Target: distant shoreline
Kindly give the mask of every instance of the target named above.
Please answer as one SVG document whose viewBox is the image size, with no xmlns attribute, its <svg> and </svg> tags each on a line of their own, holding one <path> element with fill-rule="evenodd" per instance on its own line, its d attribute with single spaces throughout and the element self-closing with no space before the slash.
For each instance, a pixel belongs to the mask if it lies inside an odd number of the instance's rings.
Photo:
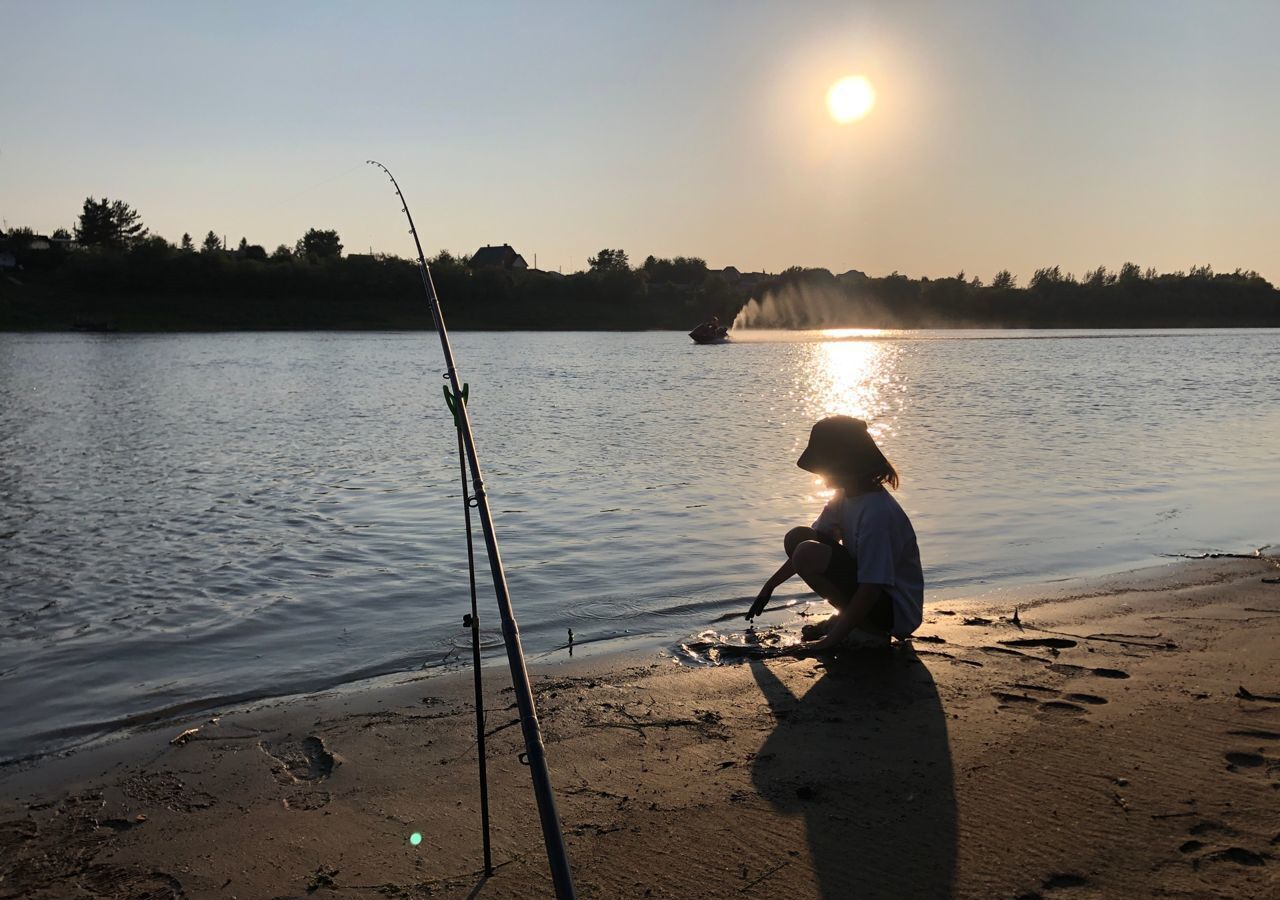
<svg viewBox="0 0 1280 900">
<path fill-rule="evenodd" d="M 456 330 L 603 331 L 688 330 L 716 315 L 722 323 L 755 328 L 802 330 L 824 327 L 899 329 L 1116 328 L 1280 328 L 1280 292 L 1255 272 L 1214 273 L 1206 267 L 1171 274 L 1141 273 L 1128 265 L 1119 276 L 1100 269 L 1082 281 L 1056 268 L 1038 270 L 1026 288 L 1017 286 L 1009 272 L 990 284 L 958 276 L 936 279 L 795 268 L 773 275 L 701 269 L 662 281 L 656 269 L 613 268 L 570 274 L 466 267 L 451 259 L 433 264 L 433 275 L 449 325 Z M 68 255 L 58 265 L 0 276 L 0 331 L 195 332 L 241 331 L 430 330 L 434 327 L 417 268 L 403 259 L 350 258 L 274 263 L 182 253 L 151 261 L 137 255 L 86 252 Z"/>
<path fill-rule="evenodd" d="M 804 328 L 754 328 L 731 332 L 731 338 L 736 335 L 739 343 L 748 343 L 751 336 L 773 334 L 801 334 L 825 331 L 851 331 L 864 330 L 889 334 L 904 332 L 1054 332 L 1071 331 L 1094 332 L 1193 332 L 1216 331 L 1264 332 L 1280 329 L 1280 324 L 1226 324 L 1070 325 L 1020 326 L 977 325 L 967 324 L 908 326 L 845 325 Z M 434 325 L 420 326 L 389 324 L 336 324 L 329 326 L 278 326 L 246 325 L 242 327 L 86 327 L 72 324 L 64 326 L 0 327 L 0 334 L 23 335 L 57 334 L 112 335 L 126 336 L 171 334 L 175 335 L 351 333 L 358 334 L 435 332 Z M 447 322 L 450 333 L 537 333 L 628 334 L 661 333 L 684 335 L 684 329 L 667 327 L 577 327 L 561 325 L 506 327 L 499 325 L 474 325 L 460 326 Z"/>
</svg>

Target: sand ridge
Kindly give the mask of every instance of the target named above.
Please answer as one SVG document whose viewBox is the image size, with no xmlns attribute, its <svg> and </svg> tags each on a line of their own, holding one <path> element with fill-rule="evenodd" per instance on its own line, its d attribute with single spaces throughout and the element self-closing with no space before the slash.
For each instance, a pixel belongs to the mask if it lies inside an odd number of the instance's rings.
<svg viewBox="0 0 1280 900">
<path fill-rule="evenodd" d="M 735 897 L 783 891 L 789 897 L 1057 897 L 1180 896 L 1265 897 L 1280 895 L 1280 597 L 1275 560 L 1258 558 L 1179 568 L 1175 577 L 1027 604 L 1015 625 L 1003 610 L 971 601 L 932 605 L 916 640 L 879 652 L 846 653 L 828 660 L 759 660 L 711 668 L 680 667 L 668 659 L 615 660 L 535 670 L 535 685 L 561 814 L 580 897 Z M 0 820 L 0 897 L 530 897 L 551 895 L 510 689 L 491 676 L 487 728 L 497 873 L 480 878 L 473 714 L 466 675 L 418 679 L 365 692 L 303 698 L 194 722 L 4 776 Z M 189 727 L 200 729 L 174 745 L 168 740 Z"/>
</svg>

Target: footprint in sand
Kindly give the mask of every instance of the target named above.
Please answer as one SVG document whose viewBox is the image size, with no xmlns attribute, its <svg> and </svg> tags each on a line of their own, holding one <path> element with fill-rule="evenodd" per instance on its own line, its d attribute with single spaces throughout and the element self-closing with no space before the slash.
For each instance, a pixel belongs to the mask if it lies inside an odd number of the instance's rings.
<svg viewBox="0 0 1280 900">
<path fill-rule="evenodd" d="M 1280 732 L 1251 729 L 1241 729 L 1239 730 L 1231 730 L 1225 733 L 1232 736 L 1247 737 L 1271 741 L 1280 741 Z"/>
<path fill-rule="evenodd" d="M 1103 705 L 1108 703 L 1107 699 L 1096 695 L 1084 693 L 1071 693 L 1065 695 L 1065 699 L 1067 700 L 1090 705 Z"/>
<path fill-rule="evenodd" d="M 293 789 L 281 800 L 285 808 L 303 810 L 318 809 L 328 804 L 330 797 L 328 792 L 315 789 L 316 782 L 329 778 L 341 760 L 326 748 L 321 738 L 311 735 L 300 741 L 259 742 L 260 749 L 273 760 L 272 771 L 278 783 Z"/>
<path fill-rule="evenodd" d="M 279 781 L 286 784 L 314 781 L 329 777 L 339 762 L 325 746 L 321 738 L 313 735 L 299 741 L 260 742 L 260 748 L 280 765 L 272 767 Z"/>
<path fill-rule="evenodd" d="M 1090 694 L 1074 693 L 1063 695 L 1055 689 L 1038 685 L 1017 682 L 1013 687 L 1021 690 L 1022 694 L 1006 691 L 993 691 L 991 695 L 999 701 L 1001 708 L 1034 708 L 1039 712 L 1050 715 L 1084 715 L 1089 711 L 1079 704 L 1100 705 L 1108 703 L 1105 698 Z"/>
<path fill-rule="evenodd" d="M 1031 638 L 1004 640 L 997 642 L 1001 645 L 1011 647 L 1066 649 L 1077 646 L 1077 642 L 1071 639 L 1051 637 L 1047 638 Z"/>
<path fill-rule="evenodd" d="M 1265 776 L 1272 781 L 1272 788 L 1280 789 L 1280 759 L 1269 758 L 1261 753 L 1238 750 L 1224 753 L 1225 767 L 1228 772 L 1248 772 L 1265 769 Z"/>
<path fill-rule="evenodd" d="M 1266 864 L 1265 858 L 1260 854 L 1242 847 L 1234 846 L 1210 853 L 1201 858 L 1202 861 L 1211 862 L 1227 862 L 1242 866 L 1262 866 Z"/>
<path fill-rule="evenodd" d="M 1192 867 L 1198 869 L 1204 864 L 1217 864 L 1226 863 L 1247 867 L 1262 866 L 1266 864 L 1266 856 L 1259 853 L 1237 845 L 1215 848 L 1198 838 L 1232 838 L 1238 836 L 1238 832 L 1233 828 L 1220 822 L 1207 820 L 1196 823 L 1189 828 L 1188 833 L 1194 837 L 1180 845 L 1178 849 L 1182 855 L 1200 854 L 1191 860 Z"/>
<path fill-rule="evenodd" d="M 1081 676 L 1090 675 L 1110 679 L 1126 679 L 1130 677 L 1128 673 L 1122 670 L 1102 667 L 1094 668 L 1062 663 L 1054 663 L 1048 666 L 1050 671 L 1070 676 Z"/>
<path fill-rule="evenodd" d="M 1230 770 L 1234 770 L 1242 768 L 1257 768 L 1266 764 L 1267 760 L 1264 756 L 1255 753 L 1236 751 L 1224 753 L 1224 757 Z"/>
<path fill-rule="evenodd" d="M 1040 704 L 1039 709 L 1042 712 L 1054 715 L 1084 715 L 1088 711 L 1083 707 L 1065 700 L 1052 700 Z"/>
<path fill-rule="evenodd" d="M 1196 837 L 1212 834 L 1221 834 L 1225 836 L 1234 836 L 1237 832 L 1231 827 L 1219 822 L 1210 820 L 1206 820 L 1197 823 L 1188 829 L 1188 833 Z"/>
</svg>

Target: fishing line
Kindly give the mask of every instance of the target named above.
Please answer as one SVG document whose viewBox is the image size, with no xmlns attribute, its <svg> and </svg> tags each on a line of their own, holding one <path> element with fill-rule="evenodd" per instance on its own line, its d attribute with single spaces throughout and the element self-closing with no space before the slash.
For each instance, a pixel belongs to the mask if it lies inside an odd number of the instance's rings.
<svg viewBox="0 0 1280 900">
<path fill-rule="evenodd" d="M 264 207 L 260 204 L 255 203 L 255 208 L 264 208 L 268 210 L 273 210 L 290 204 L 299 197 L 308 194 L 314 193 L 317 189 L 333 183 L 345 177 L 360 168 L 361 162 L 356 164 L 337 173 L 301 188 L 276 201 L 273 205 L 268 205 Z"/>
<path fill-rule="evenodd" d="M 344 169 L 335 174 L 323 177 L 319 180 L 300 188 L 273 201 L 268 200 L 262 203 L 255 194 L 252 205 L 256 213 L 272 212 L 291 205 L 300 197 L 314 193 L 320 188 L 338 181 L 346 177 L 361 167 L 364 163 L 357 163 L 352 166 Z M 293 247 L 286 242 L 287 246 Z"/>
</svg>

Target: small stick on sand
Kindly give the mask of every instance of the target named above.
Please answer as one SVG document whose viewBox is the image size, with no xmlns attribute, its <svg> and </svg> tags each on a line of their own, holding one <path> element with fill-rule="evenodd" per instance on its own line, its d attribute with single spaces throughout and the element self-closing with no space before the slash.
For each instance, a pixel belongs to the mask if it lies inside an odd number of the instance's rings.
<svg viewBox="0 0 1280 900">
<path fill-rule="evenodd" d="M 791 860 L 785 860 L 767 871 L 752 881 L 740 888 L 738 891 L 744 893 L 762 882 L 783 868 L 790 864 Z"/>
</svg>

